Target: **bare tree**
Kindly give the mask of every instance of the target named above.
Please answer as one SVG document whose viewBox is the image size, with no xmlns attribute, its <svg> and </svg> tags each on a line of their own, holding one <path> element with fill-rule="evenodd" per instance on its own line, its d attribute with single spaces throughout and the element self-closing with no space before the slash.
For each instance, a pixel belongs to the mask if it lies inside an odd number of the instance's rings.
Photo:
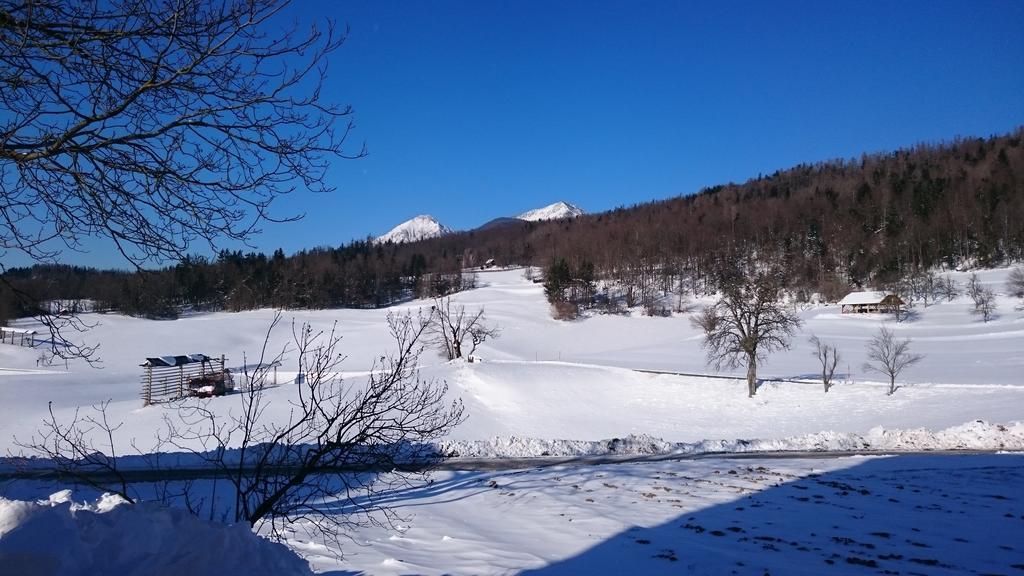
<svg viewBox="0 0 1024 576">
<path fill-rule="evenodd" d="M 814 347 L 812 354 L 816 357 L 821 365 L 822 371 L 822 380 L 824 387 L 824 391 L 826 394 L 833 385 L 833 378 L 840 356 L 836 347 L 822 341 L 816 336 L 810 336 L 809 341 Z"/>
<path fill-rule="evenodd" d="M 896 378 L 907 368 L 921 361 L 925 356 L 910 352 L 911 339 L 896 339 L 894 332 L 886 326 L 882 326 L 879 331 L 868 343 L 868 361 L 862 366 L 865 370 L 882 374 L 888 377 L 890 384 L 887 394 L 892 396 L 898 388 L 895 383 Z"/>
<path fill-rule="evenodd" d="M 929 305 L 929 301 L 933 302 L 938 299 L 941 288 L 941 279 L 937 277 L 933 271 L 927 270 L 915 276 L 913 283 L 915 286 L 916 295 L 922 299 L 926 309 Z"/>
<path fill-rule="evenodd" d="M 14 439 L 15 445 L 28 450 L 34 455 L 44 457 L 62 475 L 89 486 L 119 495 L 132 504 L 136 500 L 129 488 L 128 482 L 118 465 L 118 455 L 115 434 L 123 423 L 111 424 L 107 414 L 108 401 L 93 405 L 91 413 L 82 414 L 80 409 L 76 409 L 69 423 L 62 423 L 53 412 L 52 401 L 48 405 L 48 416 L 38 433 L 26 441 Z"/>
<path fill-rule="evenodd" d="M 465 345 L 468 341 L 470 347 L 467 355 L 472 355 L 478 346 L 489 339 L 495 338 L 500 335 L 500 330 L 496 327 L 488 325 L 484 311 L 482 307 L 473 312 L 467 312 L 464 305 L 453 305 L 450 296 L 445 298 L 437 299 L 431 309 L 430 329 L 434 342 L 447 359 L 451 360 L 463 357 Z"/>
<path fill-rule="evenodd" d="M 1018 298 L 1024 298 L 1024 268 L 1020 267 L 1015 267 L 1009 274 L 1006 283 L 1008 295 Z"/>
<path fill-rule="evenodd" d="M 261 222 L 295 219 L 298 215 L 272 215 L 273 200 L 296 189 L 331 190 L 324 177 L 330 158 L 359 156 L 341 148 L 351 128 L 351 108 L 322 102 L 320 90 L 327 72 L 326 59 L 344 40 L 331 23 L 303 30 L 278 23 L 290 0 L 226 0 L 212 4 L 198 0 L 120 0 L 112 2 L 67 2 L 60 0 L 0 0 L 0 254 L 14 252 L 37 262 L 54 262 L 64 250 L 82 250 L 87 237 L 106 237 L 132 266 L 179 260 L 197 245 L 214 247 L 224 240 L 245 242 L 258 232 Z M 38 312 L 53 332 L 84 326 L 56 324 L 50 314 Z M 90 355 L 91 349 L 54 347 L 58 356 Z"/>
<path fill-rule="evenodd" d="M 268 373 L 274 363 L 268 354 L 270 331 L 255 369 L 238 399 L 237 411 L 227 411 L 222 403 L 232 398 L 201 400 L 187 398 L 165 416 L 165 429 L 157 443 L 163 452 L 171 448 L 193 454 L 231 484 L 228 494 L 202 501 L 187 491 L 180 495 L 194 513 L 227 509 L 229 520 L 264 526 L 273 537 L 282 538 L 285 530 L 305 530 L 309 537 L 335 541 L 354 525 L 392 525 L 398 513 L 387 505 L 386 491 L 425 483 L 433 465 L 442 457 L 431 442 L 444 436 L 464 418 L 461 400 L 448 401 L 446 384 L 419 379 L 416 367 L 427 325 L 410 315 L 389 315 L 388 324 L 397 345 L 396 353 L 381 358 L 363 384 L 344 385 L 340 378 L 340 336 L 335 330 L 316 331 L 306 324 L 292 327 L 293 344 L 272 358 L 295 354 L 299 377 L 291 390 L 280 390 L 272 396 Z M 76 418 L 68 425 L 48 426 L 44 441 L 24 444 L 35 454 L 46 456 L 61 470 L 72 470 L 76 476 L 137 501 L 117 468 L 114 433 L 118 427 L 108 425 L 104 405 L 97 418 Z M 274 403 L 285 405 L 276 419 L 270 416 Z M 280 322 L 278 314 L 271 329 Z"/>
<path fill-rule="evenodd" d="M 980 315 L 985 323 L 986 323 L 994 317 L 998 306 L 994 292 L 990 289 L 986 288 L 981 288 L 973 295 L 974 305 L 973 314 Z"/>
<path fill-rule="evenodd" d="M 976 273 L 972 273 L 968 280 L 966 288 L 966 294 L 974 300 L 976 301 L 983 289 L 980 279 Z"/>
<path fill-rule="evenodd" d="M 419 379 L 416 366 L 428 325 L 411 315 L 388 315 L 388 324 L 398 351 L 379 360 L 363 385 L 344 386 L 337 371 L 343 359 L 339 347 L 341 338 L 336 331 L 316 332 L 307 323 L 292 329 L 300 381 L 297 385 L 286 421 L 272 421 L 263 415 L 268 406 L 265 368 L 256 374 L 254 382 L 241 396 L 242 413 L 225 417 L 203 404 L 183 407 L 181 428 L 169 421 L 165 442 L 184 450 L 212 443 L 217 449 L 196 452 L 224 472 L 235 489 L 234 520 L 268 525 L 270 534 L 280 538 L 286 525 L 293 528 L 298 519 L 311 536 L 331 539 L 351 526 L 393 521 L 396 512 L 380 504 L 383 491 L 424 482 L 432 464 L 441 458 L 430 441 L 441 438 L 464 418 L 461 400 L 446 401 L 447 385 Z M 337 514 L 339 500 L 349 512 Z M 258 366 L 273 365 L 261 360 Z"/>
<path fill-rule="evenodd" d="M 745 365 L 747 369 L 748 395 L 754 397 L 757 387 L 757 366 L 769 352 L 788 348 L 792 337 L 801 323 L 799 317 L 779 302 L 780 284 L 776 275 L 769 272 L 756 272 L 746 273 L 738 267 L 725 272 L 719 284 L 723 294 L 717 303 L 704 308 L 700 315 L 693 319 L 693 323 L 704 332 L 703 346 L 707 355 L 707 362 L 718 370 L 724 367 L 733 368 Z"/>
<path fill-rule="evenodd" d="M 944 297 L 951 302 L 960 295 L 959 288 L 956 281 L 951 276 L 944 276 L 940 283 L 940 289 Z"/>
</svg>

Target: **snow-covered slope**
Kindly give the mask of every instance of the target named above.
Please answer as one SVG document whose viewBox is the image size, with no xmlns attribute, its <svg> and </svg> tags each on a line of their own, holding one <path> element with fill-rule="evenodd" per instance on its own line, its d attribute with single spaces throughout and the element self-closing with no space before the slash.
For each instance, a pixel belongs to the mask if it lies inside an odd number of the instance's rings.
<svg viewBox="0 0 1024 576">
<path fill-rule="evenodd" d="M 400 224 L 375 240 L 380 243 L 391 241 L 396 243 L 412 242 L 441 236 L 452 233 L 452 229 L 443 225 L 430 215 L 419 215 Z"/>
<path fill-rule="evenodd" d="M 489 322 L 501 329 L 501 336 L 478 347 L 483 363 L 447 363 L 429 351 L 421 359 L 423 376 L 449 382 L 451 394 L 462 398 L 471 417 L 453 432 L 452 440 L 480 440 L 494 436 L 586 440 L 646 434 L 674 442 L 745 438 L 775 439 L 830 430 L 864 435 L 875 427 L 940 429 L 977 419 L 1006 423 L 1022 419 L 1020 408 L 1024 403 L 1024 313 L 1013 310 L 1017 300 L 999 294 L 999 316 L 986 324 L 971 313 L 970 297 L 918 307 L 915 319 L 890 325 L 900 338 L 912 338 L 912 350 L 926 358 L 900 376 L 901 390 L 889 397 L 878 377 L 863 370 L 866 343 L 889 318 L 883 315 L 842 315 L 836 305 L 811 307 L 799 312 L 805 323 L 789 350 L 770 355 L 758 376 L 808 380 L 806 384 L 766 381 L 754 399 L 747 399 L 743 381 L 636 372 L 632 369 L 693 373 L 708 372 L 699 334 L 685 313 L 668 318 L 620 315 L 597 315 L 573 322 L 553 321 L 541 286 L 524 278 L 521 269 L 479 273 L 479 288 L 454 295 L 452 301 L 472 311 L 484 306 Z M 174 321 L 155 321 L 110 314 L 85 314 L 82 318 L 95 327 L 80 337 L 100 345 L 105 368 L 98 370 L 79 362 L 49 366 L 39 365 L 40 350 L 0 344 L 0 452 L 15 448 L 11 437 L 30 438 L 47 416 L 49 400 L 61 420 L 72 418 L 75 408 L 111 399 L 110 412 L 126 436 L 146 440 L 162 425 L 163 407 L 140 408 L 140 363 L 145 357 L 196 352 L 227 356 L 229 366 L 239 366 L 259 352 L 274 311 L 260 310 L 240 313 L 193 314 Z M 287 311 L 285 316 L 328 331 L 336 320 L 343 340 L 347 381 L 357 384 L 381 354 L 395 347 L 385 322 L 388 309 Z M 837 346 L 843 358 L 837 371 L 841 383 L 825 395 L 813 377 L 820 371 L 807 338 L 813 334 Z M 286 417 L 291 388 L 284 386 L 273 390 L 271 412 Z M 1008 269 L 979 271 L 983 285 L 1002 292 Z M 276 352 L 292 340 L 287 325 L 272 334 L 270 349 Z M 288 354 L 279 375 L 284 382 L 294 377 L 294 354 Z M 431 301 L 412 301 L 391 309 L 398 312 L 429 308 Z M 217 409 L 234 409 L 237 397 L 210 401 Z M 961 285 L 969 273 L 951 273 Z M 21 320 L 17 327 L 39 328 Z"/>
<path fill-rule="evenodd" d="M 585 214 L 582 209 L 574 205 L 561 201 L 550 205 L 525 212 L 516 217 L 521 220 L 534 221 L 550 220 L 568 218 L 573 218 Z"/>
</svg>

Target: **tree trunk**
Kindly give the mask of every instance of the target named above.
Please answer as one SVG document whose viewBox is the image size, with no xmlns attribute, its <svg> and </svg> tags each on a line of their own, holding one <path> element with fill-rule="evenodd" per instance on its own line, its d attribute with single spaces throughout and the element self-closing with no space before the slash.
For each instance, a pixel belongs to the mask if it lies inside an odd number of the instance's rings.
<svg viewBox="0 0 1024 576">
<path fill-rule="evenodd" d="M 895 382 L 895 376 L 891 374 L 890 379 L 890 387 L 888 393 L 889 396 L 893 395 L 896 389 Z"/>
<path fill-rule="evenodd" d="M 756 372 L 757 368 L 756 363 L 756 357 L 752 356 L 748 358 L 747 373 L 748 393 L 749 397 L 754 397 L 756 392 L 757 382 Z"/>
</svg>

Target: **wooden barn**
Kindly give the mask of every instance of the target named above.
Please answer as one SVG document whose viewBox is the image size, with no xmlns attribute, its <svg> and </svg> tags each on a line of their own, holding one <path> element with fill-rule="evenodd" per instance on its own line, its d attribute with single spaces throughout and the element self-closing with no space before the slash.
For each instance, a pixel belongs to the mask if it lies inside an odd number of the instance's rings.
<svg viewBox="0 0 1024 576">
<path fill-rule="evenodd" d="M 860 291 L 850 293 L 839 302 L 843 314 L 852 313 L 897 313 L 905 303 L 898 295 L 881 291 Z"/>
</svg>

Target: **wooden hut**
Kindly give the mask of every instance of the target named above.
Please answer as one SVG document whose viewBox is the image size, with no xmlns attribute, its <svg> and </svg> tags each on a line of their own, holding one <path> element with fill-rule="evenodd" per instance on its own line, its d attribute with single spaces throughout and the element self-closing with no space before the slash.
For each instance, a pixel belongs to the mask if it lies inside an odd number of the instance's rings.
<svg viewBox="0 0 1024 576">
<path fill-rule="evenodd" d="M 881 291 L 859 291 L 850 293 L 839 302 L 842 314 L 853 313 L 897 313 L 905 303 L 898 295 Z"/>
<path fill-rule="evenodd" d="M 212 358 L 204 354 L 192 354 L 175 356 L 149 357 L 141 366 L 144 370 L 142 381 L 142 396 L 144 405 L 191 396 L 214 396 L 226 394 L 235 387 L 229 371 L 225 369 L 225 357 Z"/>
</svg>

